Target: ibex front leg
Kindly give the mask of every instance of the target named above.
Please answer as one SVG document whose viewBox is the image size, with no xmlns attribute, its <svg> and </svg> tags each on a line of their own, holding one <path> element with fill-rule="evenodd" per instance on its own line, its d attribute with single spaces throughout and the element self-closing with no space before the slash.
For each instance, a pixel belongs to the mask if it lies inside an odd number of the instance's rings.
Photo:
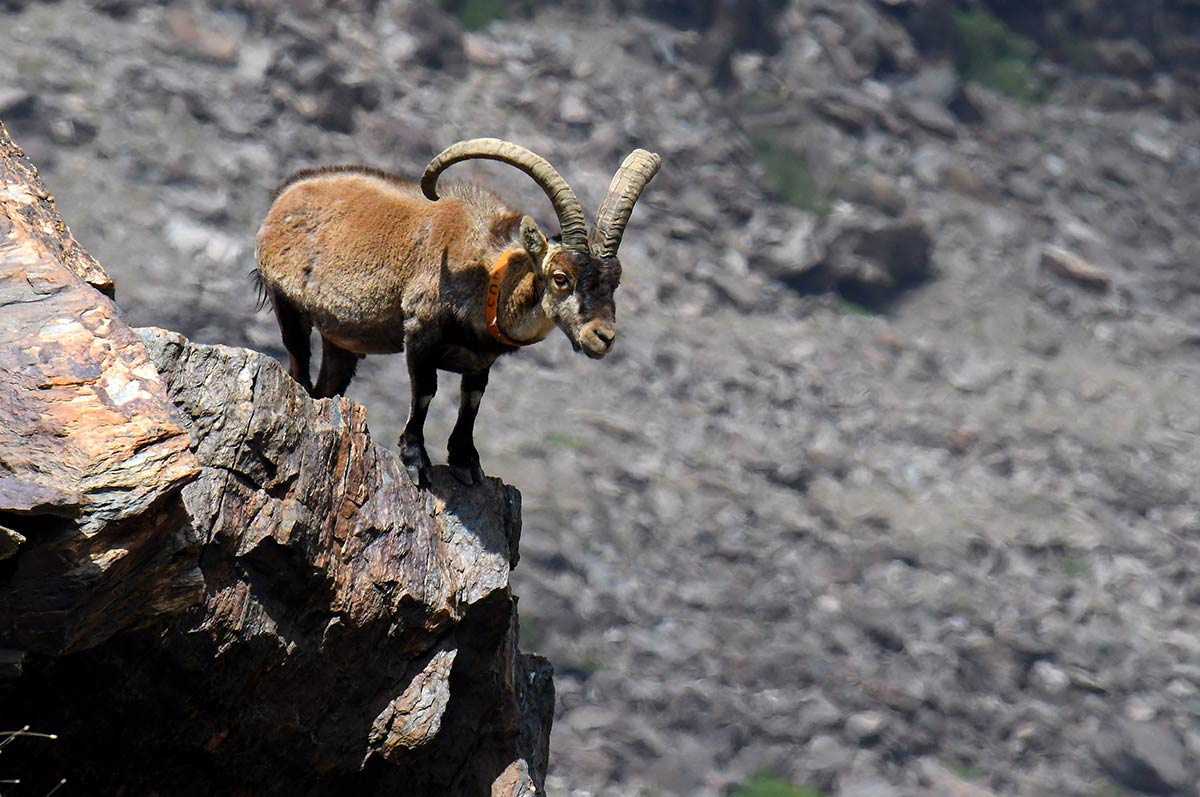
<svg viewBox="0 0 1200 797">
<path fill-rule="evenodd" d="M 424 488 L 429 485 L 431 462 L 425 449 L 423 429 L 429 405 L 437 391 L 437 373 L 433 358 L 424 355 L 418 350 L 408 349 L 407 360 L 411 386 L 411 403 L 409 416 L 400 440 L 400 453 L 402 461 L 415 482 Z"/>
<path fill-rule="evenodd" d="M 489 370 L 465 373 L 462 377 L 460 406 L 457 420 L 448 442 L 448 460 L 452 473 L 462 482 L 468 485 L 481 482 L 483 477 L 479 456 L 473 441 L 473 428 L 481 401 L 488 382 Z"/>
</svg>

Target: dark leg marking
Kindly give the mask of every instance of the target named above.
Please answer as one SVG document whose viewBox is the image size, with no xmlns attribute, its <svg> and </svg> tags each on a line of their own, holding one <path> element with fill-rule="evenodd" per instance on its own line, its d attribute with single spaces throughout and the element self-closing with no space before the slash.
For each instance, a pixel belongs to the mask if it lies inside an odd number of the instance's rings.
<svg viewBox="0 0 1200 797">
<path fill-rule="evenodd" d="M 457 420 L 448 442 L 448 458 L 452 473 L 466 485 L 482 482 L 484 476 L 473 440 L 473 430 L 479 407 L 489 379 L 489 370 L 463 374 L 459 412 Z"/>
<path fill-rule="evenodd" d="M 322 358 L 316 386 L 313 392 L 314 397 L 323 398 L 343 395 L 355 373 L 359 359 L 357 355 L 333 343 L 322 335 Z"/>
<path fill-rule="evenodd" d="M 410 345 L 407 358 L 412 393 L 409 417 L 400 439 L 400 457 L 415 482 L 424 488 L 429 485 L 431 462 L 425 449 L 423 429 L 429 405 L 437 391 L 437 371 L 432 359 L 414 350 Z"/>
<path fill-rule="evenodd" d="M 277 292 L 272 292 L 270 297 L 280 329 L 283 343 L 289 355 L 289 374 L 311 394 L 313 390 L 310 373 L 311 351 L 311 337 L 312 324 L 304 316 L 298 308 Z"/>
</svg>

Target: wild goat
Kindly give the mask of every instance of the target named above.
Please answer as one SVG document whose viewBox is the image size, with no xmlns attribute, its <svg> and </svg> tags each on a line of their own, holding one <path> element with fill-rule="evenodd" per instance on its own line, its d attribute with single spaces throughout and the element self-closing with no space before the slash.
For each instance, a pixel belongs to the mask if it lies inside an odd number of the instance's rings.
<svg viewBox="0 0 1200 797">
<path fill-rule="evenodd" d="M 257 236 L 258 276 L 271 300 L 290 359 L 289 373 L 315 397 L 342 395 L 353 377 L 358 359 L 368 354 L 405 351 L 412 389 L 410 412 L 400 440 L 402 460 L 416 481 L 427 485 L 430 461 L 425 449 L 423 428 L 429 404 L 437 389 L 437 369 L 462 373 L 460 412 L 448 442 L 448 461 L 457 478 L 469 484 L 483 478 L 472 430 L 491 367 L 498 357 L 541 340 L 557 325 L 576 349 L 598 360 L 610 350 L 616 335 L 614 293 L 622 273 L 617 251 L 636 200 L 661 165 L 659 156 L 641 149 L 632 151 L 614 176 L 589 236 L 582 207 L 569 185 L 545 159 L 514 143 L 484 138 L 455 143 L 430 161 L 418 186 L 387 173 L 355 165 L 300 171 L 280 187 Z M 561 238 L 547 240 L 531 218 L 513 211 L 491 192 L 471 184 L 451 185 L 439 202 L 437 188 L 438 175 L 453 164 L 472 158 L 492 159 L 515 166 L 533 178 L 550 199 L 559 220 Z M 310 380 L 310 333 L 315 325 L 322 339 L 322 357 L 316 386 Z"/>
</svg>

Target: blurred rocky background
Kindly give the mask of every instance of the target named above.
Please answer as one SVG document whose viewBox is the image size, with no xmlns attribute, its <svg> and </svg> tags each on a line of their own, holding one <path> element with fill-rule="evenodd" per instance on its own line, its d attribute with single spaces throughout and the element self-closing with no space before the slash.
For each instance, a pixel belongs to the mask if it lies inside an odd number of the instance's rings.
<svg viewBox="0 0 1200 797">
<path fill-rule="evenodd" d="M 561 335 L 499 364 L 476 426 L 485 469 L 524 492 L 521 645 L 552 660 L 558 697 L 547 786 L 551 795 L 837 795 L 841 797 L 1194 795 L 1200 776 L 1200 502 L 1192 492 L 1200 473 L 1200 235 L 1200 4 L 1192 0 L 564 0 L 393 0 L 32 3 L 0 1 L 0 117 L 36 164 L 81 243 L 110 270 L 127 320 L 283 356 L 273 318 L 253 308 L 253 236 L 275 185 L 298 167 L 356 161 L 414 176 L 443 145 L 481 134 L 514 139 L 551 159 L 593 209 L 621 157 L 636 145 L 660 152 L 665 167 L 639 203 L 624 241 L 618 348 L 600 364 L 574 355 Z M 403 358 L 371 357 L 350 389 L 378 442 L 394 446 L 408 398 Z M 451 175 L 482 180 L 548 225 L 554 216 L 535 185 L 514 169 L 472 162 Z M 456 379 L 445 377 L 430 419 L 429 440 L 444 441 L 454 418 Z"/>
</svg>

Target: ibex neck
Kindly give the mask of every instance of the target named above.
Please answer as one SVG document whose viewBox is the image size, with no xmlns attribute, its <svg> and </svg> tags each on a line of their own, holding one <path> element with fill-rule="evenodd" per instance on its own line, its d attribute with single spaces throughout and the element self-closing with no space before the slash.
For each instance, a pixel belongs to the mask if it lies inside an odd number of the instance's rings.
<svg viewBox="0 0 1200 797">
<path fill-rule="evenodd" d="M 498 341 L 513 348 L 540 342 L 554 326 L 542 310 L 540 293 L 529 256 L 520 247 L 511 247 L 500 254 L 490 270 L 485 309 L 485 316 L 489 333 Z"/>
</svg>

